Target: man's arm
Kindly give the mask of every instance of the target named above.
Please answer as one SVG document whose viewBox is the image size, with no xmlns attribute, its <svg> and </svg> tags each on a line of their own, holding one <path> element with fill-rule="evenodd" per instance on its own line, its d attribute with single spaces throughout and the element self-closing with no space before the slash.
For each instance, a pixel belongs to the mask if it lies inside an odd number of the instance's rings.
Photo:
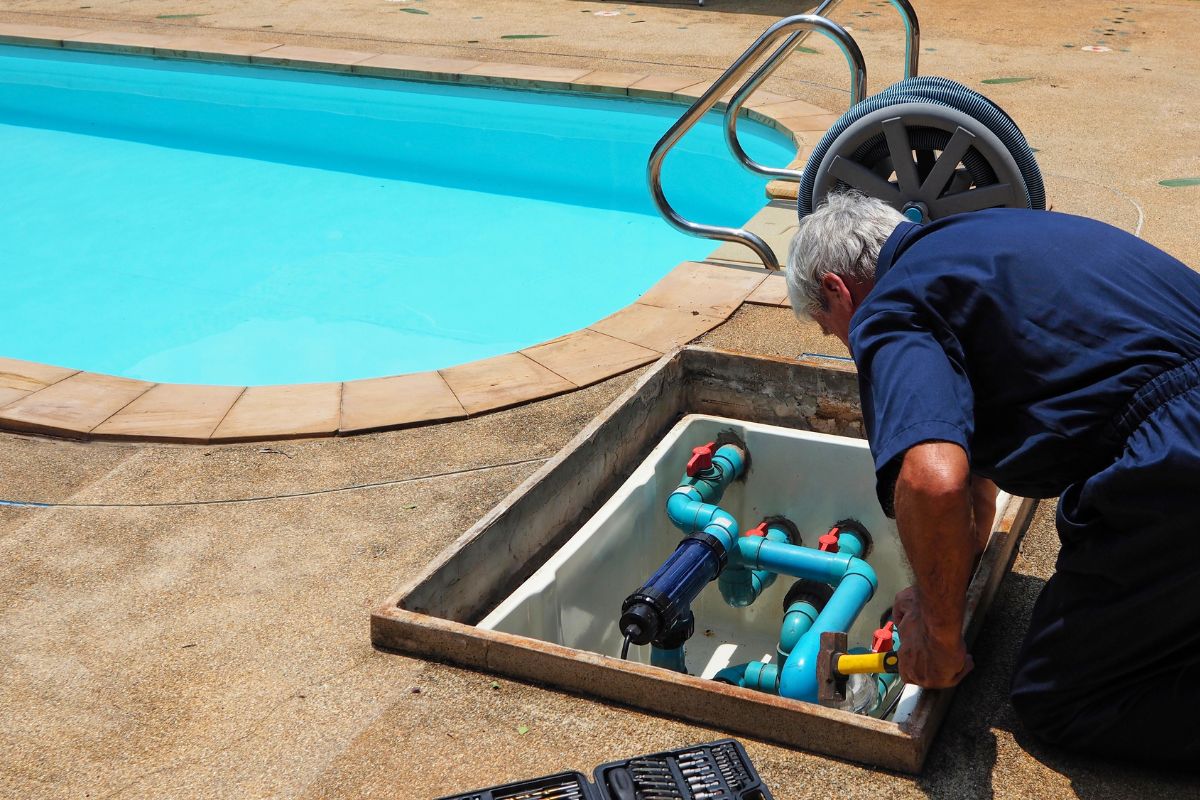
<svg viewBox="0 0 1200 800">
<path fill-rule="evenodd" d="M 893 613 L 901 637 L 900 670 L 903 680 L 932 689 L 956 685 L 973 667 L 962 636 L 967 588 L 977 552 L 976 520 L 973 510 L 971 476 L 967 454 L 959 445 L 945 442 L 925 442 L 907 450 L 895 486 L 895 511 L 900 537 L 914 573 L 914 586 L 897 595 Z"/>
<path fill-rule="evenodd" d="M 976 531 L 976 560 L 980 557 L 988 542 L 995 519 L 996 504 L 998 488 L 993 481 L 978 475 L 971 475 L 971 490 L 974 522 Z"/>
</svg>

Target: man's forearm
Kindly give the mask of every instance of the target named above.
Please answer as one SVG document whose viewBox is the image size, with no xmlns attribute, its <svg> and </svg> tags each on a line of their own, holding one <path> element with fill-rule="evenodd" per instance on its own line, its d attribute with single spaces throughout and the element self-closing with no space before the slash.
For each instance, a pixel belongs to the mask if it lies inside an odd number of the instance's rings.
<svg viewBox="0 0 1200 800">
<path fill-rule="evenodd" d="M 966 454 L 958 445 L 942 442 L 920 444 L 907 452 L 895 489 L 896 518 L 900 536 L 914 574 L 914 586 L 928 636 L 937 644 L 960 643 L 967 589 L 976 553 L 976 542 L 969 465 Z"/>
<path fill-rule="evenodd" d="M 976 561 L 980 557 L 987 544 L 994 524 L 998 489 L 995 483 L 989 479 L 976 475 L 971 475 L 971 495 L 974 521 L 976 532 Z"/>
</svg>

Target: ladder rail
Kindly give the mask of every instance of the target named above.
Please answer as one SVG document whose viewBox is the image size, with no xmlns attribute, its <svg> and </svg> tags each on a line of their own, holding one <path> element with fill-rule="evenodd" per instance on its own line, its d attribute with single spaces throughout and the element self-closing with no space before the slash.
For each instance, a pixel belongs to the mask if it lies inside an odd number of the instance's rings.
<svg viewBox="0 0 1200 800">
<path fill-rule="evenodd" d="M 732 97 L 725 111 L 725 138 L 730 151 L 743 167 L 752 172 L 770 178 L 799 183 L 804 171 L 762 165 L 754 161 L 743 148 L 737 134 L 737 120 L 745 103 L 757 88 L 772 75 L 790 53 L 812 33 L 814 29 L 803 29 L 790 35 L 779 48 L 769 56 Z M 910 78 L 917 74 L 919 55 L 920 31 L 916 13 L 908 0 L 889 0 L 890 4 L 898 11 L 904 23 L 906 36 L 905 77 Z M 863 99 L 866 93 L 865 72 L 858 72 L 852 67 L 850 107 Z M 822 16 L 833 9 L 842 0 L 825 0 L 813 13 Z M 851 57 L 840 40 L 830 36 L 850 62 Z"/>
<path fill-rule="evenodd" d="M 818 30 L 835 41 L 846 56 L 852 73 L 852 79 L 863 92 L 866 82 L 866 68 L 862 53 L 857 44 L 843 27 L 825 17 L 813 14 L 799 14 L 778 21 L 765 31 L 688 109 L 660 139 L 653 149 L 647 165 L 647 177 L 653 200 L 664 219 L 675 228 L 690 235 L 739 243 L 752 249 L 768 270 L 780 271 L 780 263 L 770 246 L 758 235 L 745 229 L 696 223 L 681 216 L 669 203 L 662 188 L 661 177 L 663 163 L 668 152 L 718 101 L 729 85 L 746 74 L 761 55 L 781 40 L 801 30 Z M 781 45 L 770 57 L 778 62 L 792 50 Z"/>
</svg>

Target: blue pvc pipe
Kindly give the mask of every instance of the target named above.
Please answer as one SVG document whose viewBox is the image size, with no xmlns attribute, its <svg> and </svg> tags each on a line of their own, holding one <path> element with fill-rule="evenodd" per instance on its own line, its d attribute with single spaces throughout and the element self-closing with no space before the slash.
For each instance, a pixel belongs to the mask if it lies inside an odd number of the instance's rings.
<svg viewBox="0 0 1200 800">
<path fill-rule="evenodd" d="M 679 648 L 660 648 L 652 645 L 651 652 L 651 665 L 687 674 L 685 648 L 682 644 Z"/>
<path fill-rule="evenodd" d="M 798 601 L 791 604 L 785 613 L 781 628 L 779 644 L 777 649 L 781 662 L 785 660 L 801 637 L 812 627 L 818 615 L 817 608 L 807 601 Z"/>
<path fill-rule="evenodd" d="M 745 688 L 745 669 L 748 664 L 741 664 L 739 665 L 727 667 L 721 670 L 713 676 L 713 680 Z"/>
<path fill-rule="evenodd" d="M 695 477 L 685 475 L 681 478 L 679 486 L 668 498 L 666 505 L 667 514 L 672 523 L 686 534 L 702 530 L 714 522 L 721 523 L 732 523 L 732 527 L 736 532 L 736 524 L 731 515 L 717 507 L 726 488 L 743 473 L 745 464 L 744 457 L 740 449 L 732 445 L 723 445 L 714 454 L 711 467 Z M 723 524 L 727 529 L 731 525 Z"/>
<path fill-rule="evenodd" d="M 851 531 L 839 531 L 838 542 L 838 549 L 839 553 L 847 554 L 857 558 L 862 558 L 865 550 L 865 543 L 859 535 Z"/>
<path fill-rule="evenodd" d="M 847 631 L 873 595 L 878 583 L 870 566 L 859 559 L 851 559 L 853 571 L 848 571 L 838 584 L 832 596 L 811 627 L 800 639 L 789 655 L 780 673 L 779 694 L 784 697 L 810 702 L 818 702 L 816 662 L 819 654 L 821 633 L 832 631 Z"/>
<path fill-rule="evenodd" d="M 756 570 L 735 564 L 730 564 L 720 575 L 718 585 L 722 596 L 726 603 L 735 608 L 749 606 L 776 580 L 777 574 L 767 570 Z M 765 538 L 774 542 L 790 545 L 790 538 L 787 530 L 777 525 L 768 525 Z"/>
<path fill-rule="evenodd" d="M 730 551 L 730 563 L 818 581 L 836 586 L 843 577 L 853 571 L 861 571 L 864 567 L 874 581 L 874 573 L 866 562 L 847 554 L 826 552 L 812 548 L 779 543 L 759 537 L 743 537 L 737 541 L 737 551 Z"/>
<path fill-rule="evenodd" d="M 743 537 L 737 540 L 737 549 L 730 553 L 731 563 L 824 582 L 836 586 L 833 595 L 807 631 L 802 634 L 789 654 L 780 673 L 779 694 L 785 697 L 813 702 L 817 701 L 816 659 L 820 649 L 820 634 L 829 631 L 847 631 L 876 591 L 878 582 L 874 571 L 867 562 L 848 554 L 823 552 L 816 549 L 779 543 L 759 537 Z"/>
<path fill-rule="evenodd" d="M 774 664 L 754 661 L 734 666 L 728 667 L 715 674 L 714 680 L 773 694 L 777 694 L 777 688 L 779 668 Z"/>
<path fill-rule="evenodd" d="M 686 534 L 703 531 L 717 537 L 725 547 L 726 551 L 730 551 L 738 531 L 737 523 L 732 515 L 715 505 L 700 500 L 701 494 L 694 486 L 681 486 L 668 497 L 666 508 L 668 516 L 674 525 Z"/>
</svg>

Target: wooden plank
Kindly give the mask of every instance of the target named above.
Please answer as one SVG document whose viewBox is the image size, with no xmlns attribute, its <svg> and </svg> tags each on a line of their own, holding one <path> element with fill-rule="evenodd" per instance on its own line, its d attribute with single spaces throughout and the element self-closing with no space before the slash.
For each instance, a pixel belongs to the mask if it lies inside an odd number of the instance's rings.
<svg viewBox="0 0 1200 800">
<path fill-rule="evenodd" d="M 892 723 L 715 682 L 701 678 L 532 639 L 387 607 L 372 616 L 372 637 L 376 646 L 564 689 L 712 727 L 811 751 L 907 772 L 920 768 L 914 757 L 920 751 L 912 736 Z"/>
</svg>

